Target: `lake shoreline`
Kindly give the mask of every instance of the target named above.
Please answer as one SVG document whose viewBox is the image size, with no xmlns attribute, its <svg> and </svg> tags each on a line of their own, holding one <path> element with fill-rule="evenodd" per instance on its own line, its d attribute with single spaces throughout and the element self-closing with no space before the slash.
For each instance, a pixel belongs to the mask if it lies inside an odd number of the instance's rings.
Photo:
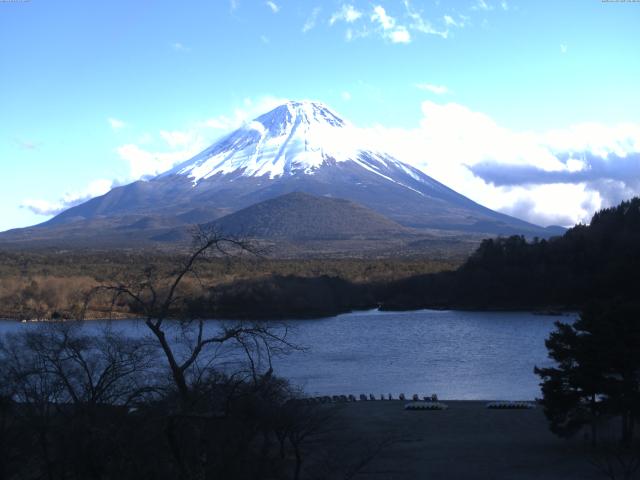
<svg viewBox="0 0 640 480">
<path fill-rule="evenodd" d="M 431 306 L 416 308 L 391 308 L 383 305 L 377 308 L 353 309 L 328 313 L 310 313 L 306 315 L 285 315 L 272 317 L 244 315 L 205 318 L 206 321 L 221 321 L 225 320 L 232 321 L 257 321 L 274 322 L 292 320 L 315 320 L 338 317 L 343 315 L 374 312 L 387 313 L 411 313 L 427 311 L 442 312 L 450 311 L 455 312 L 510 313 L 528 313 L 539 316 L 550 316 L 563 317 L 575 315 L 580 309 L 573 307 L 521 308 L 497 307 L 474 308 L 459 305 L 445 306 Z M 93 317 L 82 319 L 63 318 L 59 319 L 26 319 L 7 316 L 0 316 L 0 322 L 12 322 L 36 324 L 41 323 L 73 322 L 86 321 L 90 322 L 99 321 L 130 321 L 135 320 L 144 321 L 143 317 L 134 315 L 118 314 L 116 318 L 104 317 Z M 180 318 L 168 318 L 172 321 L 180 321 Z M 188 321 L 196 321 L 200 318 L 194 318 Z"/>
</svg>

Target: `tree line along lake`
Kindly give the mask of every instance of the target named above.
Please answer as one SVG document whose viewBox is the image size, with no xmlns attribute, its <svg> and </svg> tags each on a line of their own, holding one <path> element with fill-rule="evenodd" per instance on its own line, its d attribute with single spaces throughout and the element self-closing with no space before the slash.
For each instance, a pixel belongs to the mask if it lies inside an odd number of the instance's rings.
<svg viewBox="0 0 640 480">
<path fill-rule="evenodd" d="M 392 394 L 395 399 L 400 393 L 426 395 L 437 394 L 440 399 L 474 400 L 532 400 L 541 396 L 538 377 L 532 372 L 535 366 L 542 367 L 552 365 L 544 343 L 557 320 L 571 324 L 578 314 L 568 314 L 561 317 L 523 312 L 485 312 L 442 310 L 424 310 L 400 312 L 385 312 L 370 310 L 311 320 L 294 320 L 278 321 L 276 328 L 287 329 L 287 340 L 301 348 L 272 358 L 274 372 L 302 388 L 307 395 L 373 394 L 378 398 Z M 148 335 L 148 331 L 140 320 L 86 321 L 85 329 L 114 328 L 132 336 Z M 38 323 L 21 323 L 13 321 L 1 321 L 0 334 L 38 327 Z M 208 352 L 232 363 L 235 353 L 217 349 Z M 211 320 L 206 323 L 206 329 L 216 329 L 223 320 Z M 173 341 L 180 341 L 181 332 L 176 328 Z"/>
</svg>

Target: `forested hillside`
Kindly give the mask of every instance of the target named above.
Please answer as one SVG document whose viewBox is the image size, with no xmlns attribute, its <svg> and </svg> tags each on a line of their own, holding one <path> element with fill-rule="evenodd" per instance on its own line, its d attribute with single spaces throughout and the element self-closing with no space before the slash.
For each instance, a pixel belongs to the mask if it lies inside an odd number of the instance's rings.
<svg viewBox="0 0 640 480">
<path fill-rule="evenodd" d="M 484 240 L 478 249 L 457 271 L 423 275 L 397 281 L 380 287 L 377 296 L 385 308 L 399 309 L 429 307 L 492 308 L 501 309 L 518 308 L 547 309 L 578 308 L 593 300 L 636 300 L 640 283 L 640 198 L 634 198 L 617 206 L 600 211 L 594 215 L 590 225 L 576 225 L 562 236 L 544 240 L 535 239 L 530 242 L 521 236 Z"/>
</svg>

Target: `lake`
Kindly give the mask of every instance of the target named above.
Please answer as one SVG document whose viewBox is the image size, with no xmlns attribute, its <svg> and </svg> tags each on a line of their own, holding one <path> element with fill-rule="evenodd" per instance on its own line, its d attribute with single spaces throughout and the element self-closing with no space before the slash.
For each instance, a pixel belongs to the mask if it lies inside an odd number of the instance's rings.
<svg viewBox="0 0 640 480">
<path fill-rule="evenodd" d="M 375 311 L 357 312 L 316 320 L 290 320 L 283 322 L 289 329 L 289 340 L 306 349 L 273 359 L 275 372 L 303 388 L 308 395 L 359 394 L 392 394 L 396 399 L 399 393 L 427 395 L 437 394 L 440 399 L 523 400 L 540 397 L 539 378 L 532 373 L 534 366 L 551 366 L 544 343 L 556 320 L 571 323 L 577 315 L 549 316 L 520 312 L 478 312 L 421 310 L 408 312 L 385 312 Z M 115 327 L 135 336 L 146 334 L 145 328 L 138 320 L 113 321 Z M 31 324 L 1 321 L 0 333 L 35 327 Z M 97 328 L 106 322 L 89 322 L 88 328 Z M 219 322 L 210 321 L 207 328 L 215 328 Z"/>
</svg>

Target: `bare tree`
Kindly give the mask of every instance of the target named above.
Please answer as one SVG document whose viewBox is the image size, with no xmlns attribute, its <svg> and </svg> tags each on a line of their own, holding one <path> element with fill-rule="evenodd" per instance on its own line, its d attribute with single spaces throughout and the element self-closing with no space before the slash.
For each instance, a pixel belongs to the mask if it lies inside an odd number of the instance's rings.
<svg viewBox="0 0 640 480">
<path fill-rule="evenodd" d="M 612 480 L 631 480 L 639 478 L 640 468 L 640 451 L 638 446 L 627 447 L 615 442 L 602 443 L 595 452 L 590 457 L 589 462 L 604 476 Z"/>
<path fill-rule="evenodd" d="M 637 438 L 633 438 L 630 443 L 623 442 L 618 438 L 615 417 L 609 416 L 602 423 L 600 427 L 601 433 L 598 443 L 591 448 L 586 454 L 589 463 L 593 467 L 601 474 L 603 478 L 608 478 L 612 480 L 631 480 L 640 478 L 640 443 Z"/>
<path fill-rule="evenodd" d="M 127 406 L 154 387 L 145 380 L 143 373 L 147 372 L 155 355 L 147 343 L 127 337 L 120 333 L 107 328 L 98 333 L 82 331 L 83 324 L 75 322 L 63 322 L 45 325 L 35 331 L 24 331 L 21 337 L 10 337 L 9 341 L 20 346 L 24 355 L 29 355 L 40 364 L 42 373 L 50 375 L 60 386 L 62 391 L 58 402 L 89 406 L 104 405 L 114 405 Z"/>
<path fill-rule="evenodd" d="M 335 410 L 328 408 L 322 408 L 317 405 L 309 405 L 301 401 L 293 400 L 281 406 L 274 431 L 280 443 L 280 455 L 284 458 L 285 446 L 285 440 L 289 443 L 292 449 L 294 458 L 293 475 L 294 480 L 299 480 L 302 476 L 305 459 L 305 447 L 313 437 L 317 437 L 324 432 L 334 419 Z"/>
<path fill-rule="evenodd" d="M 19 422 L 19 429 L 26 438 L 23 443 L 21 454 L 29 453 L 41 461 L 31 461 L 32 468 L 47 478 L 66 477 L 70 469 L 76 469 L 76 478 L 94 478 L 98 475 L 95 471 L 101 463 L 104 467 L 107 446 L 113 447 L 111 419 L 126 417 L 128 407 L 132 402 L 141 400 L 153 389 L 146 374 L 154 356 L 145 342 L 123 336 L 110 330 L 85 332 L 79 322 L 50 323 L 7 335 L 0 340 L 0 374 L 9 405 L 15 405 L 9 418 L 13 422 Z"/>
<path fill-rule="evenodd" d="M 188 374 L 206 347 L 236 342 L 244 351 L 249 344 L 258 346 L 270 356 L 270 352 L 278 346 L 292 346 L 286 339 L 286 330 L 278 332 L 262 323 L 235 322 L 231 324 L 226 324 L 214 332 L 205 332 L 205 320 L 201 318 L 197 319 L 184 318 L 179 308 L 185 299 L 179 292 L 182 282 L 189 276 L 195 277 L 202 287 L 197 268 L 198 263 L 208 255 L 213 254 L 226 257 L 247 253 L 258 254 L 252 245 L 246 241 L 221 234 L 218 230 L 198 227 L 194 234 L 193 249 L 173 272 L 163 277 L 152 267 L 147 268 L 141 278 L 135 281 L 121 281 L 99 286 L 90 292 L 85 303 L 85 310 L 92 297 L 101 292 L 110 292 L 112 306 L 123 298 L 130 302 L 137 311 L 141 312 L 146 326 L 157 340 L 170 369 L 172 379 L 180 397 L 182 409 L 189 408 L 190 392 Z M 182 327 L 194 331 L 186 354 L 167 338 L 168 332 L 166 321 L 173 318 L 180 319 Z"/>
<path fill-rule="evenodd" d="M 15 409 L 15 403 L 13 397 L 13 385 L 8 377 L 7 379 L 5 370 L 0 367 L 0 480 L 4 480 L 9 478 L 13 478 L 14 474 L 12 467 L 19 452 L 18 445 L 16 438 L 17 429 L 15 419 L 16 414 Z"/>
</svg>

